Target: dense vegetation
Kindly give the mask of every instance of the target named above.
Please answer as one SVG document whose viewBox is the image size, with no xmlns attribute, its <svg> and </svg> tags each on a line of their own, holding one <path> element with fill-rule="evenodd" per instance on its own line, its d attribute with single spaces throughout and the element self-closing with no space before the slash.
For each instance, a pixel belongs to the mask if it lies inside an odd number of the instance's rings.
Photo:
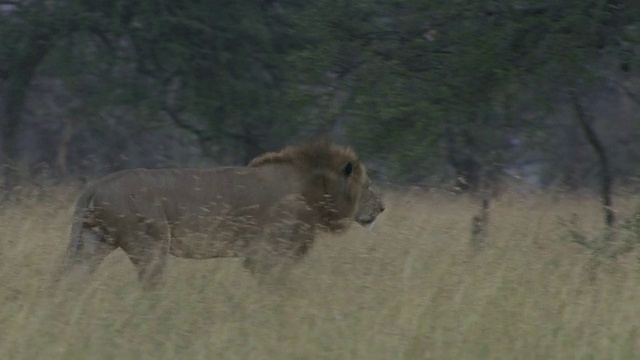
<svg viewBox="0 0 640 360">
<path fill-rule="evenodd" d="M 585 136 L 585 126 L 593 131 L 611 158 L 613 174 L 629 180 L 640 163 L 638 105 L 640 10 L 627 0 L 499 1 L 296 1 L 193 1 L 179 2 L 151 0 L 100 2 L 86 0 L 34 1 L 3 1 L 0 16 L 0 60 L 2 143 L 5 179 L 11 174 L 32 174 L 44 165 L 55 170 L 52 177 L 90 175 L 131 166 L 175 166 L 190 163 L 244 163 L 260 152 L 321 134 L 357 146 L 379 179 L 400 182 L 434 182 L 457 179 L 460 187 L 476 188 L 483 178 L 494 179 L 502 173 L 535 169 L 525 175 L 542 184 L 563 184 L 574 188 L 589 183 L 600 168 Z"/>
</svg>

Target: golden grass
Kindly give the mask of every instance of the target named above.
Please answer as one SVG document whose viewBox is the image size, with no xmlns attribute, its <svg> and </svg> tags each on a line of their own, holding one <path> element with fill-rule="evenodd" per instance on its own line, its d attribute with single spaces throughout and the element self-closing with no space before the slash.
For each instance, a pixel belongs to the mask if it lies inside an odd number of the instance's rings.
<svg viewBox="0 0 640 360">
<path fill-rule="evenodd" d="M 165 288 L 147 295 L 139 291 L 133 268 L 121 251 L 112 254 L 85 288 L 51 293 L 47 287 L 49 277 L 66 245 L 73 198 L 68 191 L 59 190 L 57 195 L 5 207 L 0 216 L 0 353 L 4 359 L 454 359 L 629 359 L 640 354 L 640 273 L 633 254 L 601 268 L 596 282 L 588 282 L 585 268 L 590 258 L 588 251 L 568 240 L 566 230 L 558 224 L 558 219 L 576 213 L 585 232 L 595 235 L 602 222 L 596 198 L 543 195 L 528 196 L 507 195 L 492 204 L 487 249 L 475 255 L 469 245 L 470 221 L 479 205 L 468 197 L 414 192 L 394 192 L 386 195 L 387 209 L 371 232 L 356 226 L 346 235 L 338 237 L 321 236 L 308 258 L 298 267 L 288 286 L 276 289 L 258 286 L 235 259 L 199 260 L 170 259 Z M 635 200 L 628 197 L 616 201 L 621 214 L 630 213 Z"/>
</svg>

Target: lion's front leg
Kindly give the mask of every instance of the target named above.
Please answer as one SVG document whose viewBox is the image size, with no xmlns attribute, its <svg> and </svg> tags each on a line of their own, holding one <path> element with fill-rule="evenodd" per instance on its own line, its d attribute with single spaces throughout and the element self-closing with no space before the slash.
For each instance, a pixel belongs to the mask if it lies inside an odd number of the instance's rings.
<svg viewBox="0 0 640 360">
<path fill-rule="evenodd" d="M 279 266 L 288 259 L 278 255 L 278 251 L 266 240 L 264 234 L 260 239 L 252 243 L 245 251 L 245 258 L 243 262 L 243 267 L 249 271 L 253 275 L 261 279 L 273 276 Z"/>
<path fill-rule="evenodd" d="M 312 227 L 298 220 L 285 219 L 272 225 L 266 229 L 258 241 L 252 244 L 247 251 L 243 266 L 254 275 L 259 277 L 261 282 L 267 280 L 281 283 L 286 282 L 293 267 L 297 263 L 307 254 L 311 247 L 314 239 L 314 233 Z"/>
</svg>

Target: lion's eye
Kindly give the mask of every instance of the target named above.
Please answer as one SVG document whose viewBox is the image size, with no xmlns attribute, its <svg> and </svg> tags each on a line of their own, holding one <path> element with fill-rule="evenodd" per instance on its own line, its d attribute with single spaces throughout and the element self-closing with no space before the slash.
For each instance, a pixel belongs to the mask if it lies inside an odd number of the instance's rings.
<svg viewBox="0 0 640 360">
<path fill-rule="evenodd" d="M 353 171 L 353 164 L 350 162 L 348 162 L 345 166 L 343 170 L 344 175 L 347 177 L 351 175 Z"/>
</svg>

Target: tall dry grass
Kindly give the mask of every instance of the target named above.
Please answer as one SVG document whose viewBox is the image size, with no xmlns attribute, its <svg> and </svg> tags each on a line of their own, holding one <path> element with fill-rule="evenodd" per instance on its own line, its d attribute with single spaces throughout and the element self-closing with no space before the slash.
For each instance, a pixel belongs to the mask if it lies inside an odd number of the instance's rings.
<svg viewBox="0 0 640 360">
<path fill-rule="evenodd" d="M 344 237 L 321 236 L 309 257 L 297 269 L 288 286 L 276 289 L 259 286 L 234 259 L 170 261 L 165 288 L 150 294 L 139 292 L 133 268 L 121 251 L 111 255 L 86 287 L 51 292 L 47 285 L 56 262 L 66 246 L 73 199 L 71 191 L 59 190 L 55 194 L 5 207 L 0 215 L 0 353 L 4 359 L 453 359 L 627 359 L 640 357 L 640 271 L 632 255 L 601 267 L 598 279 L 591 283 L 585 275 L 590 253 L 568 240 L 566 231 L 557 220 L 576 213 L 585 232 L 596 233 L 602 222 L 596 198 L 539 194 L 534 196 L 507 195 L 492 204 L 487 247 L 476 254 L 469 245 L 470 219 L 477 211 L 477 203 L 466 197 L 414 192 L 394 192 L 386 195 L 387 209 L 371 232 L 356 226 Z M 630 212 L 634 198 L 617 199 L 621 213 Z"/>
</svg>

